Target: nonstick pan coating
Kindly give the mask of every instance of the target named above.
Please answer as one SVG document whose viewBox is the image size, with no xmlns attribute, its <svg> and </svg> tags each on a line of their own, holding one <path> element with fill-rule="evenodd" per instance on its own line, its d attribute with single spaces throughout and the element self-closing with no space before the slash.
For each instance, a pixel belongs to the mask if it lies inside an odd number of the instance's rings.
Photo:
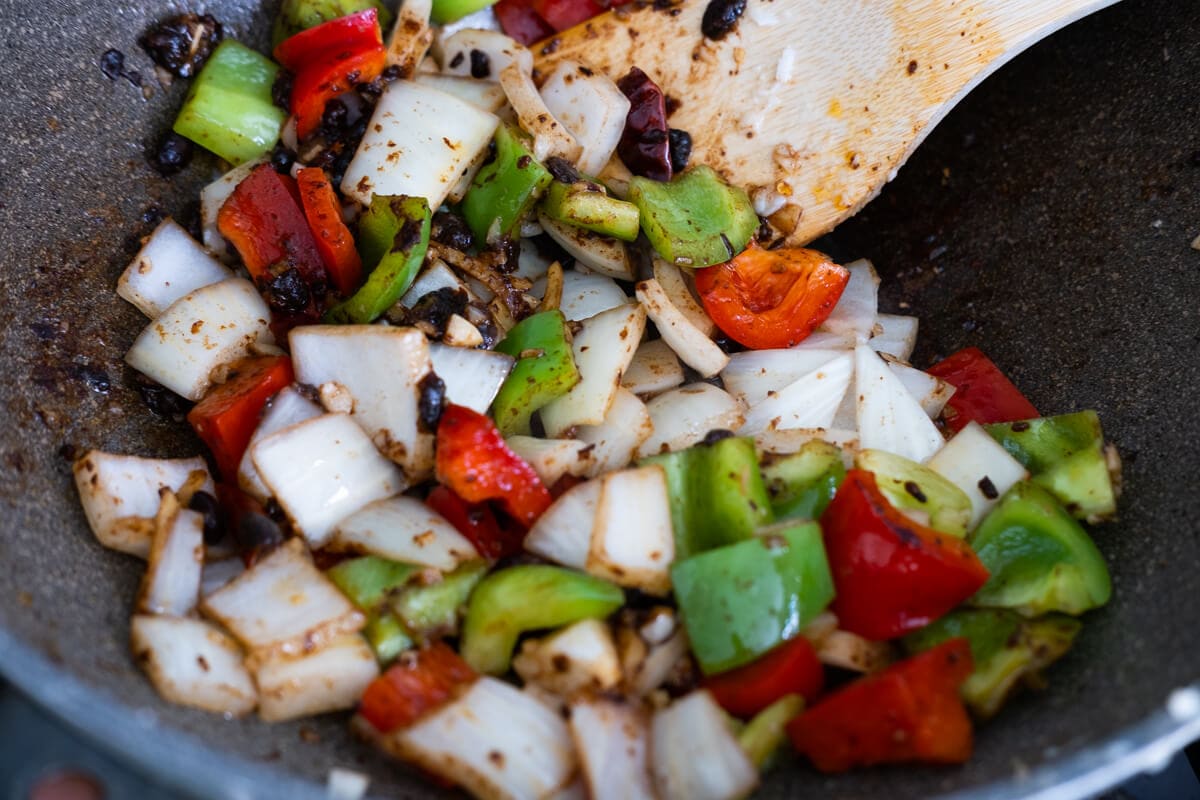
<svg viewBox="0 0 1200 800">
<path fill-rule="evenodd" d="M 1116 592 L 1109 607 L 1089 615 L 1075 650 L 1051 671 L 1049 691 L 1024 696 L 978 732 L 977 755 L 963 768 L 882 770 L 826 780 L 795 764 L 773 772 L 761 796 L 913 797 L 988 786 L 987 797 L 1013 795 L 1119 759 L 1131 747 L 1166 735 L 1185 736 L 1195 720 L 1161 715 L 1170 691 L 1200 679 L 1200 511 L 1200 252 L 1188 246 L 1200 231 L 1200 4 L 1170 0 L 1125 0 L 1032 48 L 983 84 L 942 123 L 881 197 L 822 244 L 841 257 L 872 257 L 884 276 L 883 307 L 922 316 L 918 364 L 966 345 L 982 345 L 1045 413 L 1096 407 L 1126 459 L 1126 489 L 1121 519 L 1094 534 L 1112 567 Z M 3 44 L 0 50 L 0 298 L 6 315 L 0 354 L 6 377 L 0 384 L 0 669 L 59 714 L 142 766 L 200 794 L 216 796 L 300 796 L 320 784 L 331 766 L 369 771 L 376 793 L 431 798 L 438 792 L 350 740 L 341 717 L 275 726 L 223 719 L 162 704 L 127 656 L 128 618 L 142 563 L 99 548 L 86 528 L 70 479 L 70 456 L 90 447 L 160 456 L 198 452 L 198 445 L 168 407 L 151 414 L 121 358 L 143 320 L 112 292 L 115 280 L 160 211 L 188 221 L 213 164 L 202 157 L 175 179 L 161 179 L 146 165 L 145 148 L 166 130 L 184 88 L 160 89 L 134 39 L 147 22 L 177 7 L 167 3 L 0 0 Z M 255 3 L 212 3 L 207 6 L 246 40 L 261 41 L 266 27 Z M 109 47 L 121 50 L 147 90 L 100 73 L 99 58 Z M 1082 761 L 1063 761 L 1089 747 Z"/>
</svg>

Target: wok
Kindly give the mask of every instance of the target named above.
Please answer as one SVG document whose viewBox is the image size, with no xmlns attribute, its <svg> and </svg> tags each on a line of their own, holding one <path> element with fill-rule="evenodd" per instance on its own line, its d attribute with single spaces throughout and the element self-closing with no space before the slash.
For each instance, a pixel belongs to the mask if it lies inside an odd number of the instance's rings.
<svg viewBox="0 0 1200 800">
<path fill-rule="evenodd" d="M 883 307 L 922 315 L 919 364 L 964 345 L 981 344 L 1045 412 L 1096 407 L 1125 457 L 1127 489 L 1120 520 L 1094 532 L 1114 571 L 1112 604 L 1088 616 L 1077 646 L 1051 673 L 1049 691 L 1024 695 L 978 732 L 977 755 L 963 768 L 880 770 L 827 780 L 796 764 L 774 772 L 762 793 L 766 798 L 820 791 L 823 797 L 917 797 L 956 792 L 975 798 L 1012 797 L 1056 786 L 1058 798 L 1093 792 L 1164 757 L 1200 732 L 1200 694 L 1171 692 L 1200 679 L 1200 502 L 1200 311 L 1200 253 L 1188 246 L 1200 231 L 1200 4 L 1170 0 L 1126 0 L 1033 47 L 971 94 L 931 136 L 882 196 L 822 245 L 841 257 L 870 256 L 884 273 Z M 184 89 L 159 90 L 134 42 L 139 30 L 174 4 L 0 0 L 3 25 L 0 174 L 0 297 L 7 314 L 2 346 L 0 462 L 0 671 L 45 706 L 123 757 L 191 793 L 217 797 L 316 796 L 330 766 L 367 770 L 377 793 L 416 799 L 438 792 L 349 739 L 340 717 L 270 727 L 252 720 L 233 722 L 163 704 L 127 654 L 128 619 L 142 563 L 99 548 L 84 523 L 70 478 L 69 457 L 87 446 L 159 456 L 198 451 L 184 423 L 150 414 L 121 358 L 143 320 L 113 295 L 114 282 L 159 209 L 188 220 L 213 163 L 202 158 L 169 182 L 148 169 L 143 152 L 167 127 Z M 261 41 L 266 29 L 255 2 L 209 4 L 243 38 Z M 152 97 L 125 79 L 106 79 L 97 60 L 110 46 L 124 50 Z"/>
</svg>

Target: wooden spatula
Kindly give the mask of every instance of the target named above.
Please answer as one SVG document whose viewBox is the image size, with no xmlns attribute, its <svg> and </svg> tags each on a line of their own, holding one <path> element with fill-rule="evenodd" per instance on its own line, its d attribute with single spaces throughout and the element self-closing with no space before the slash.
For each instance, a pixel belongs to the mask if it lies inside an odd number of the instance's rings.
<svg viewBox="0 0 1200 800">
<path fill-rule="evenodd" d="M 693 140 L 693 163 L 708 163 L 732 182 L 750 189 L 759 209 L 791 243 L 806 243 L 855 213 L 881 190 L 931 129 L 969 91 L 995 69 L 1039 39 L 1116 0 L 749 0 L 734 29 L 718 42 L 704 36 L 701 29 L 707 0 L 637 0 L 559 35 L 534 51 L 541 71 L 570 58 L 618 79 L 635 64 L 655 79 L 677 106 L 669 120 L 671 127 L 686 130 Z"/>
</svg>

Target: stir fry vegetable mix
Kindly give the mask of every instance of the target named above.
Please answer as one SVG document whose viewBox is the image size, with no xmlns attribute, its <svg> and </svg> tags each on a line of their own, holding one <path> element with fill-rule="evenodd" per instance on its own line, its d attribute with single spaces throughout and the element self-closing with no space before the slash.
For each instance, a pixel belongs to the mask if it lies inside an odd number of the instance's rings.
<svg viewBox="0 0 1200 800">
<path fill-rule="evenodd" d="M 235 167 L 202 195 L 207 250 L 169 220 L 152 234 L 118 286 L 153 321 L 128 354 L 130 365 L 196 404 L 187 416 L 213 463 L 87 453 L 74 468 L 87 517 L 100 543 L 148 560 L 131 636 L 138 661 L 166 699 L 230 715 L 257 711 L 270 721 L 357 707 L 356 727 L 391 754 L 484 797 L 544 797 L 578 779 L 594 797 L 620 796 L 727 798 L 747 793 L 787 739 L 821 771 L 895 762 L 959 763 L 971 755 L 971 714 L 984 720 L 1071 646 L 1082 613 L 1106 604 L 1112 589 L 1104 559 L 1078 520 L 1098 522 L 1115 514 L 1120 465 L 1092 410 L 1043 418 L 985 354 L 970 347 L 922 371 L 909 365 L 917 320 L 879 313 L 871 264 L 838 265 L 814 250 L 779 246 L 745 194 L 703 164 L 687 166 L 686 132 L 669 130 L 663 90 L 636 66 L 617 82 L 570 62 L 534 84 L 528 42 L 602 11 L 593 0 L 501 0 L 491 17 L 519 42 L 493 30 L 432 31 L 489 5 L 486 0 L 405 3 L 393 31 L 376 3 L 286 0 L 277 21 L 274 61 L 226 38 L 198 72 L 174 128 Z M 745 348 L 729 354 L 712 340 L 719 331 Z M 515 675 L 524 693 L 497 679 Z"/>
</svg>

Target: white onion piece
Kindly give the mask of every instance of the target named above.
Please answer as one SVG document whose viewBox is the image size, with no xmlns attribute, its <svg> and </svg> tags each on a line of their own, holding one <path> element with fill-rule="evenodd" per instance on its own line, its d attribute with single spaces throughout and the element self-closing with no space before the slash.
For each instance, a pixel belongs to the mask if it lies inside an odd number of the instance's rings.
<svg viewBox="0 0 1200 800">
<path fill-rule="evenodd" d="M 547 436 L 557 438 L 572 426 L 600 424 L 604 421 L 612 404 L 623 374 L 630 362 L 645 330 L 646 313 L 637 303 L 628 304 L 602 312 L 584 321 L 581 330 L 573 336 L 572 351 L 581 379 L 571 390 L 542 408 L 540 414 Z"/>
<path fill-rule="evenodd" d="M 432 368 L 427 338 L 418 329 L 371 325 L 316 325 L 292 329 L 289 338 L 297 382 L 317 386 L 332 382 L 344 387 L 353 399 L 353 418 L 366 432 L 374 444 L 386 457 L 399 464 L 411 481 L 423 479 L 432 469 L 432 437 L 418 429 L 419 383 Z"/>
<path fill-rule="evenodd" d="M 676 700 L 669 706 L 656 712 L 652 718 L 650 738 L 651 768 L 659 795 L 662 800 L 731 800 L 745 796 L 758 784 L 758 772 L 729 730 L 724 713 L 706 690 L 700 690 Z"/>
<path fill-rule="evenodd" d="M 833 333 L 818 330 L 789 349 L 796 351 L 801 351 L 813 349 L 853 349 L 855 345 L 855 336 L 853 331 L 846 333 Z"/>
<path fill-rule="evenodd" d="M 685 377 L 680 361 L 668 344 L 662 338 L 642 343 L 637 350 L 629 366 L 622 377 L 622 387 L 637 395 L 651 395 L 677 387 L 683 384 Z"/>
<path fill-rule="evenodd" d="M 259 692 L 259 715 L 265 722 L 280 722 L 354 707 L 367 687 L 380 673 L 374 653 L 363 637 L 357 634 L 350 634 L 334 640 L 313 653 L 296 657 L 274 654 L 261 662 L 254 673 Z"/>
<path fill-rule="evenodd" d="M 477 107 L 482 110 L 491 113 L 498 113 L 507 101 L 505 95 L 498 83 L 450 75 L 419 73 L 412 78 L 417 84 L 425 85 L 454 96 Z"/>
<path fill-rule="evenodd" d="M 769 396 L 746 412 L 741 433 L 753 435 L 769 428 L 781 429 L 830 428 L 836 413 L 854 379 L 855 365 L 853 357 L 849 352 L 838 356 Z"/>
<path fill-rule="evenodd" d="M 445 198 L 444 202 L 448 204 L 456 204 L 461 202 L 470 188 L 476 175 L 486 161 L 489 151 L 485 149 L 479 152 L 473 160 L 461 169 L 457 179 L 452 185 Z"/>
<path fill-rule="evenodd" d="M 243 662 L 243 654 L 236 642 L 209 623 L 196 619 L 162 616 L 136 615 L 132 618 L 130 641 L 134 658 L 161 696 L 169 702 L 232 716 L 241 716 L 253 710 L 259 701 L 255 685 Z"/>
<path fill-rule="evenodd" d="M 232 273 L 209 254 L 179 225 L 171 218 L 167 218 L 155 229 L 118 280 L 117 294 L 131 303 L 151 319 L 157 317 L 178 299 L 199 288 L 234 277 Z"/>
<path fill-rule="evenodd" d="M 256 344 L 274 344 L 269 327 L 270 311 L 254 286 L 247 279 L 233 278 L 199 288 L 176 301 L 142 331 L 124 358 L 128 364 L 179 395 L 194 401 L 200 400 L 212 383 L 210 375 L 219 366 L 249 354 Z"/>
<path fill-rule="evenodd" d="M 582 321 L 604 311 L 626 304 L 630 300 L 612 278 L 599 274 L 581 272 L 574 270 L 566 270 L 563 274 L 563 287 L 562 296 L 559 307 L 568 321 Z"/>
<path fill-rule="evenodd" d="M 657 800 L 651 781 L 647 764 L 648 734 L 648 721 L 643 711 L 625 702 L 601 698 L 572 703 L 570 711 L 570 728 L 592 800 Z"/>
<path fill-rule="evenodd" d="M 398 68 L 400 77 L 412 77 L 425 57 L 433 41 L 433 33 L 430 23 L 430 15 L 432 8 L 432 0 L 403 0 L 396 12 L 395 20 L 387 42 L 387 66 Z"/>
<path fill-rule="evenodd" d="M 889 367 L 897 376 L 905 387 L 918 401 L 930 419 L 936 419 L 956 390 L 954 386 L 934 376 L 903 363 L 889 361 Z"/>
<path fill-rule="evenodd" d="M 589 573 L 609 580 L 621 586 L 636 588 L 651 594 L 666 595 L 671 589 L 670 569 L 675 553 L 671 513 L 665 473 L 659 464 L 610 473 L 603 478 L 585 569 Z"/>
<path fill-rule="evenodd" d="M 670 303 L 697 329 L 710 339 L 717 331 L 717 327 L 693 293 L 688 278 L 680 267 L 655 255 L 652 259 L 653 277 L 658 282 Z"/>
<path fill-rule="evenodd" d="M 833 420 L 828 427 L 832 429 L 856 431 L 858 424 L 857 410 L 858 404 L 858 398 L 856 390 L 857 377 L 850 383 L 853 388 L 845 394 L 835 413 Z"/>
<path fill-rule="evenodd" d="M 479 558 L 479 554 L 471 542 L 439 514 L 417 499 L 401 495 L 374 502 L 341 521 L 337 526 L 330 546 L 336 550 L 372 554 L 388 559 L 432 568 L 445 572 L 453 571 L 461 562 Z"/>
<path fill-rule="evenodd" d="M 530 50 L 498 30 L 489 30 L 467 27 L 448 33 L 443 30 L 438 43 L 438 54 L 444 74 L 479 81 L 498 82 L 503 69 L 514 63 L 525 74 L 531 74 L 533 67 L 533 56 Z M 486 56 L 488 74 L 477 77 L 472 74 L 472 51 L 477 51 Z"/>
<path fill-rule="evenodd" d="M 524 547 L 529 552 L 562 565 L 582 570 L 587 563 L 590 544 L 601 488 L 601 480 L 589 480 L 573 487 L 564 493 L 538 518 L 524 540 Z"/>
<path fill-rule="evenodd" d="M 513 659 L 514 670 L 524 682 L 537 684 L 541 688 L 564 697 L 571 697 L 581 692 L 599 692 L 614 689 L 622 679 L 621 667 L 611 632 L 607 624 L 601 620 L 587 619 L 573 624 L 541 639 L 528 639 L 523 642 L 520 651 Z"/>
<path fill-rule="evenodd" d="M 471 29 L 479 31 L 489 31 L 502 32 L 502 29 L 492 7 L 490 6 L 467 15 L 453 22 L 437 26 L 438 37 L 434 44 L 435 54 L 440 58 L 442 52 L 440 43 L 452 35 L 464 29 Z M 425 62 L 432 61 L 428 57 Z"/>
<path fill-rule="evenodd" d="M 916 344 L 919 322 L 917 317 L 881 313 L 877 315 L 877 332 L 867 343 L 878 352 L 885 353 L 903 361 L 909 360 Z"/>
<path fill-rule="evenodd" d="M 73 470 L 84 513 L 95 536 L 103 546 L 145 558 L 149 555 L 155 527 L 154 520 L 160 506 L 160 489 L 179 490 L 195 471 L 208 475 L 206 462 L 200 457 L 181 459 L 153 459 L 111 454 L 92 449 L 74 463 Z M 201 489 L 211 494 L 216 492 L 211 477 L 207 478 Z"/>
<path fill-rule="evenodd" d="M 660 335 L 681 359 L 704 377 L 710 377 L 719 373 L 728 364 L 729 358 L 702 330 L 698 328 L 681 312 L 672 303 L 657 280 L 651 279 L 637 283 L 636 295 L 657 327 Z"/>
<path fill-rule="evenodd" d="M 615 395 L 613 403 L 604 422 L 598 425 L 578 426 L 575 430 L 576 439 L 591 446 L 589 467 L 586 473 L 591 478 L 626 466 L 632 461 L 637 448 L 653 434 L 653 425 L 646 405 L 628 389 L 620 388 Z"/>
<path fill-rule="evenodd" d="M 492 800 L 519 800 L 541 798 L 568 783 L 576 766 L 571 739 L 566 724 L 557 713 L 503 681 L 485 676 L 477 680 L 466 693 L 438 711 L 388 737 L 390 747 L 397 755 L 421 768 L 459 784 L 476 797 Z"/>
<path fill-rule="evenodd" d="M 429 264 L 417 277 L 409 289 L 401 298 L 401 304 L 410 308 L 419 300 L 426 295 L 442 289 L 466 290 L 466 286 L 448 266 L 442 260 L 434 259 Z"/>
<path fill-rule="evenodd" d="M 878 290 L 880 279 L 870 261 L 859 260 L 844 266 L 850 273 L 849 280 L 836 306 L 818 330 L 839 335 L 852 335 L 856 344 L 866 343 L 873 334 L 878 312 Z"/>
<path fill-rule="evenodd" d="M 218 179 L 203 188 L 200 195 L 200 205 L 202 228 L 202 242 L 209 251 L 222 260 L 231 260 L 234 254 L 229 247 L 226 240 L 219 230 L 218 217 L 220 209 L 238 185 L 256 168 L 266 161 L 263 157 L 235 167 Z"/>
<path fill-rule="evenodd" d="M 460 348 L 475 348 L 481 346 L 484 342 L 483 336 L 477 327 L 465 318 L 457 314 L 452 314 L 447 321 L 443 341 L 448 346 Z"/>
<path fill-rule="evenodd" d="M 845 630 L 833 630 L 820 638 L 814 646 L 819 660 L 826 665 L 861 673 L 874 673 L 887 667 L 893 659 L 892 647 L 886 642 L 874 642 Z"/>
<path fill-rule="evenodd" d="M 289 386 L 284 388 L 271 399 L 265 408 L 261 419 L 250 440 L 239 467 L 237 481 L 240 488 L 260 502 L 264 503 L 269 499 L 271 492 L 261 478 L 251 456 L 253 446 L 268 436 L 290 426 L 322 415 L 322 408 L 300 393 L 295 387 Z"/>
<path fill-rule="evenodd" d="M 142 580 L 137 606 L 138 612 L 174 616 L 187 616 L 195 607 L 199 599 L 204 555 L 204 514 L 181 508 L 174 494 L 165 494 L 156 521 L 156 528 L 146 571 Z"/>
<path fill-rule="evenodd" d="M 646 656 L 631 670 L 627 671 L 626 682 L 634 696 L 643 697 L 658 689 L 668 678 L 680 661 L 688 655 L 689 643 L 685 630 L 680 627 L 664 641 L 652 647 Z"/>
<path fill-rule="evenodd" d="M 240 575 L 246 570 L 241 557 L 235 556 L 214 561 L 210 559 L 205 561 L 202 571 L 200 592 L 202 597 L 206 597 L 221 588 Z"/>
<path fill-rule="evenodd" d="M 364 137 L 347 169 L 341 185 L 343 193 L 367 206 L 373 195 L 406 195 L 425 198 L 432 209 L 439 207 L 462 174 L 488 146 L 499 122 L 497 117 L 459 98 L 429 86 L 406 81 L 396 81 L 388 85 L 379 99 Z"/>
<path fill-rule="evenodd" d="M 430 343 L 429 349 L 433 370 L 444 382 L 447 402 L 467 407 L 479 413 L 486 413 L 515 362 L 513 357 L 493 351 L 453 347 L 438 343 Z"/>
<path fill-rule="evenodd" d="M 976 422 L 972 421 L 965 426 L 928 461 L 928 466 L 963 490 L 971 500 L 972 512 L 968 528 L 972 531 L 1005 493 L 1017 483 L 1029 477 L 1029 471 L 1014 458 Z M 993 491 L 985 493 L 982 487 L 988 487 Z"/>
<path fill-rule="evenodd" d="M 581 153 L 581 147 L 565 126 L 546 108 L 545 103 L 531 77 L 530 72 L 516 63 L 511 63 L 499 71 L 500 84 L 521 128 L 533 137 L 532 151 L 535 159 L 543 163 L 551 157 L 558 157 L 574 163 Z"/>
<path fill-rule="evenodd" d="M 730 355 L 728 365 L 721 371 L 721 378 L 727 392 L 749 407 L 754 407 L 768 398 L 771 394 L 779 391 L 822 366 L 847 353 L 845 349 L 774 349 L 745 351 Z"/>
<path fill-rule="evenodd" d="M 335 767 L 329 771 L 326 787 L 326 792 L 329 800 L 361 800 L 366 796 L 370 783 L 370 778 L 363 773 L 343 768 Z"/>
<path fill-rule="evenodd" d="M 265 657 L 277 653 L 294 656 L 312 652 L 346 634 L 361 630 L 366 619 L 321 571 L 316 568 L 300 540 L 291 539 L 271 552 L 225 586 L 202 600 L 202 611 L 220 622 L 245 645 Z"/>
<path fill-rule="evenodd" d="M 372 502 L 397 494 L 406 487 L 400 470 L 381 456 L 361 429 L 345 414 L 327 414 L 290 427 L 266 437 L 251 448 L 252 459 L 261 477 L 296 528 L 315 550 L 328 540 L 338 522 Z"/>
<path fill-rule="evenodd" d="M 756 447 L 762 452 L 783 455 L 796 453 L 806 444 L 815 439 L 825 441 L 841 448 L 843 461 L 847 468 L 852 468 L 855 456 L 861 449 L 857 431 L 852 429 L 803 429 L 781 430 L 769 429 L 755 436 Z"/>
<path fill-rule="evenodd" d="M 582 148 L 577 164 L 578 169 L 586 175 L 594 175 L 602 170 L 614 153 L 623 133 L 630 108 L 630 102 L 613 81 L 601 73 L 593 71 L 574 61 L 564 60 L 558 63 L 540 87 L 540 92 L 549 111 L 564 124 Z"/>
<path fill-rule="evenodd" d="M 938 451 L 945 443 L 941 434 L 920 405 L 882 358 L 868 346 L 861 345 L 855 349 L 858 430 L 862 448 L 883 450 L 921 463 Z"/>
<path fill-rule="evenodd" d="M 543 439 L 530 436 L 511 436 L 506 440 L 510 449 L 529 464 L 546 486 L 552 486 L 565 475 L 582 476 L 589 473 L 592 463 L 590 446 L 585 442 L 572 439 Z"/>
<path fill-rule="evenodd" d="M 712 430 L 738 430 L 744 424 L 744 415 L 739 403 L 723 390 L 706 383 L 693 383 L 664 393 L 649 401 L 647 407 L 653 426 L 653 434 L 638 447 L 637 454 L 638 458 L 684 449 L 700 442 Z"/>
<path fill-rule="evenodd" d="M 518 258 L 518 265 L 515 274 L 532 282 L 536 282 L 545 277 L 552 263 L 556 263 L 554 259 L 543 255 L 536 242 L 528 239 L 523 239 L 520 243 L 520 252 Z"/>
<path fill-rule="evenodd" d="M 537 218 L 545 233 L 558 244 L 581 265 L 600 274 L 619 280 L 630 281 L 634 279 L 634 267 L 624 243 L 616 239 L 552 220 L 540 211 Z"/>
</svg>

